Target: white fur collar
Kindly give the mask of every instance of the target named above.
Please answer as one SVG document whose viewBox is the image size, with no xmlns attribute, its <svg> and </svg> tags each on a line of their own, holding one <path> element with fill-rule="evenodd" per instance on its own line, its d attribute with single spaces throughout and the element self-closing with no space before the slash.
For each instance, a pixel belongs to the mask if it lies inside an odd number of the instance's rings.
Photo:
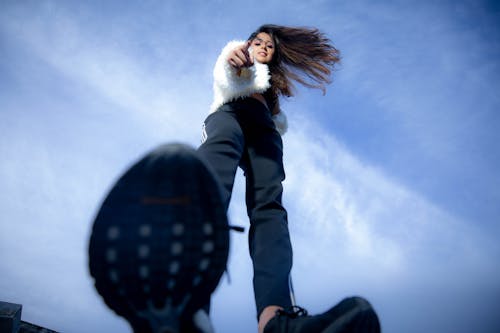
<svg viewBox="0 0 500 333">
<path fill-rule="evenodd" d="M 227 58 L 230 52 L 235 48 L 244 44 L 246 41 L 230 41 L 223 49 L 217 60 L 213 73 L 214 77 L 214 82 L 213 86 L 214 92 L 214 99 L 209 112 L 214 112 L 219 107 L 225 103 L 236 99 L 240 97 L 244 97 L 249 96 L 254 93 L 264 93 L 270 86 L 270 75 L 267 65 L 255 62 L 254 66 L 242 69 L 240 76 L 236 75 L 236 70 L 227 62 Z"/>
<path fill-rule="evenodd" d="M 210 113 L 214 112 L 225 103 L 241 97 L 246 97 L 256 93 L 263 93 L 270 88 L 270 73 L 267 65 L 255 61 L 253 66 L 243 69 L 238 77 L 236 70 L 226 61 L 229 54 L 233 49 L 246 43 L 245 41 L 232 40 L 223 49 L 217 60 L 213 71 L 214 79 L 213 87 L 214 95 L 213 103 L 210 108 Z M 285 113 L 281 112 L 272 117 L 276 124 L 278 130 L 282 135 L 287 131 L 287 121 Z"/>
</svg>

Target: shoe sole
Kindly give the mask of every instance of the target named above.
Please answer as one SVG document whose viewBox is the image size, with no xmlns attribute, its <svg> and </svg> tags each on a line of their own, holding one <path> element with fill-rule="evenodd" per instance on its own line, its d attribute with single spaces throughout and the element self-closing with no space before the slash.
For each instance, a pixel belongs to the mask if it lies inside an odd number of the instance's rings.
<svg viewBox="0 0 500 333">
<path fill-rule="evenodd" d="M 105 199 L 95 219 L 89 243 L 89 266 L 97 291 L 112 310 L 129 321 L 135 332 L 177 332 L 182 329 L 182 322 L 191 320 L 193 313 L 209 303 L 210 297 L 226 268 L 229 246 L 229 233 L 226 213 L 219 191 L 219 186 L 211 172 L 190 147 L 177 144 L 168 144 L 160 147 L 143 158 L 129 169 L 117 182 Z"/>
</svg>

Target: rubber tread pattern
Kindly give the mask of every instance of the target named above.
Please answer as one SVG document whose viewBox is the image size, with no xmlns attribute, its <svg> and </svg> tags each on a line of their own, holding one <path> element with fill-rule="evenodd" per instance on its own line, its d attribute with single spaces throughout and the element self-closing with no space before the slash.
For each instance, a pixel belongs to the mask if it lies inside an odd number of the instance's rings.
<svg viewBox="0 0 500 333">
<path fill-rule="evenodd" d="M 89 244 L 89 262 L 90 274 L 95 280 L 95 287 L 107 305 L 119 315 L 124 317 L 129 321 L 136 332 L 151 332 L 156 329 L 140 315 L 141 310 L 148 312 L 148 304 L 153 304 L 156 309 L 171 308 L 170 315 L 179 316 L 171 320 L 180 319 L 181 331 L 196 310 L 207 304 L 226 267 L 229 247 L 229 232 L 226 214 L 221 198 L 218 184 L 207 166 L 199 159 L 194 150 L 184 145 L 172 144 L 162 146 L 147 155 L 134 165 L 119 179 L 105 199 L 95 219 Z M 172 331 L 177 329 L 173 322 Z"/>
</svg>

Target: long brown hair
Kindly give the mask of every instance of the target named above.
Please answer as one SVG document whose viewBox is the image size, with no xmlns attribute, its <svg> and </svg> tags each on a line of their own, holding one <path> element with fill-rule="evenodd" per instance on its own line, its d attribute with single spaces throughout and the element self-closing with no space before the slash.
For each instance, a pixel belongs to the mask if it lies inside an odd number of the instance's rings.
<svg viewBox="0 0 500 333">
<path fill-rule="evenodd" d="M 340 53 L 336 48 L 331 45 L 331 41 L 321 32 L 317 28 L 297 27 L 289 27 L 270 24 L 260 26 L 256 31 L 252 33 L 248 40 L 253 40 L 259 33 L 264 32 L 270 35 L 273 39 L 275 46 L 275 51 L 273 59 L 268 65 L 271 73 L 271 83 L 273 94 L 277 97 L 281 95 L 289 97 L 294 95 L 293 90 L 294 87 L 292 81 L 296 81 L 305 86 L 311 88 L 318 88 L 325 92 L 325 85 L 331 83 L 330 75 L 335 66 L 340 60 Z"/>
</svg>

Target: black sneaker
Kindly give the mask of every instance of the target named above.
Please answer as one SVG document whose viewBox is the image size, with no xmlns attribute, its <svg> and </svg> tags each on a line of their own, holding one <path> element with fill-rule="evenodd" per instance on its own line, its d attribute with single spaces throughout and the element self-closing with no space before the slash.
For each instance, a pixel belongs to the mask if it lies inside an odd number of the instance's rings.
<svg viewBox="0 0 500 333">
<path fill-rule="evenodd" d="M 129 321 L 135 332 L 145 333 L 188 332 L 206 331 L 198 326 L 199 320 L 207 322 L 208 316 L 200 308 L 208 304 L 210 297 L 226 268 L 229 244 L 229 232 L 226 214 L 219 191 L 219 186 L 213 175 L 192 148 L 178 144 L 168 144 L 160 147 L 147 155 L 129 169 L 116 183 L 102 204 L 94 223 L 89 244 L 89 261 L 90 273 L 95 280 L 95 287 L 110 308 Z"/>
<path fill-rule="evenodd" d="M 293 307 L 290 309 L 278 310 L 276 316 L 271 319 L 265 327 L 264 333 L 380 333 L 380 326 L 378 318 L 375 312 L 371 306 L 365 299 L 358 297 L 351 297 L 344 300 L 323 314 L 313 316 L 309 316 L 305 310 L 299 307 Z"/>
</svg>

